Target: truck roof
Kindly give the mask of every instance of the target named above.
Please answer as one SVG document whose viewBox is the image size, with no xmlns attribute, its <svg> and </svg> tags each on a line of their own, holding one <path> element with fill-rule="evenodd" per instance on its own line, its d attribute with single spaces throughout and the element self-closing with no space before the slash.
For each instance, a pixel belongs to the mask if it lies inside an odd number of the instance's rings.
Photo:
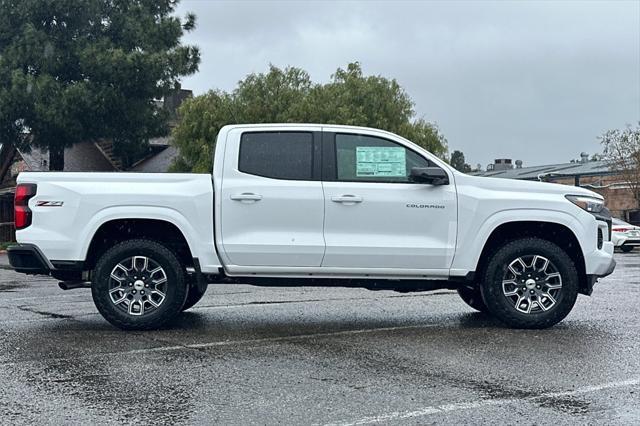
<svg viewBox="0 0 640 426">
<path fill-rule="evenodd" d="M 386 130 L 369 127 L 348 125 L 332 124 L 308 123 L 252 123 L 250 124 L 234 124 L 226 125 L 221 128 L 220 132 L 233 130 L 234 129 L 269 128 L 299 128 L 303 127 L 312 128 L 324 128 L 328 130 L 337 131 L 362 132 L 369 133 L 382 133 L 401 138 L 406 140 L 406 138 Z"/>
</svg>

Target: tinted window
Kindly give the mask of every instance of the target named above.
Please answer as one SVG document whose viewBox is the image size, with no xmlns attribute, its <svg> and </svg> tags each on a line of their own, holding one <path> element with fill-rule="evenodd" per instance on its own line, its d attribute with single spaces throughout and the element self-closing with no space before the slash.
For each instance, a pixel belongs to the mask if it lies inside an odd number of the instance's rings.
<svg viewBox="0 0 640 426">
<path fill-rule="evenodd" d="M 311 180 L 313 170 L 313 141 L 311 133 L 293 132 L 261 132 L 259 133 L 245 133 L 241 136 L 239 162 L 239 170 L 245 173 L 272 178 L 294 180 Z"/>
<path fill-rule="evenodd" d="M 409 175 L 412 167 L 428 167 L 433 165 L 428 160 L 414 152 L 398 144 L 385 139 L 370 136 L 347 134 L 336 134 L 336 144 L 337 180 L 342 181 L 402 182 L 410 182 Z"/>
</svg>

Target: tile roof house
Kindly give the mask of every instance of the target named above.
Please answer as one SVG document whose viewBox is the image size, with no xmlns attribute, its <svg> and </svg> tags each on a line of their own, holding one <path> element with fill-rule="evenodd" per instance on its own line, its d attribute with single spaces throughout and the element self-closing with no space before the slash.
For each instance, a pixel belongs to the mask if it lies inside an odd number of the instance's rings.
<svg viewBox="0 0 640 426">
<path fill-rule="evenodd" d="M 65 149 L 65 157 L 64 172 L 117 172 L 122 171 L 146 173 L 154 172 L 158 173 L 167 172 L 177 154 L 177 149 L 171 145 L 171 138 L 169 136 L 150 139 L 148 154 L 126 169 L 121 160 L 114 155 L 111 141 L 104 139 L 79 143 Z M 0 141 L 0 241 L 13 241 L 15 237 L 13 229 L 13 197 L 17 177 L 20 172 L 27 171 L 36 172 L 49 170 L 49 153 L 37 148 L 33 148 L 29 151 L 16 150 L 11 144 L 5 144 Z M 192 96 L 192 92 L 188 90 L 179 90 L 158 103 L 168 108 L 170 113 L 169 127 L 175 127 L 178 119 L 176 111 L 182 101 Z"/>
<path fill-rule="evenodd" d="M 133 165 L 128 171 L 132 172 L 147 173 L 156 173 L 167 172 L 171 164 L 178 154 L 177 148 L 171 145 L 169 145 L 155 154 L 140 161 Z"/>
<path fill-rule="evenodd" d="M 150 144 L 149 154 L 131 167 L 125 170 L 110 156 L 103 150 L 104 143 L 94 142 L 87 142 L 79 143 L 65 150 L 65 159 L 64 172 L 116 172 L 123 171 L 145 173 L 158 173 L 167 172 L 173 160 L 177 155 L 177 149 L 170 144 L 170 138 L 158 138 Z M 15 149 L 9 146 L 0 146 L 0 241 L 13 241 L 15 237 L 13 226 L 13 195 L 15 191 L 16 179 L 19 173 L 25 171 L 40 172 L 49 170 L 49 153 L 35 148 L 27 152 Z"/>
<path fill-rule="evenodd" d="M 172 161 L 177 155 L 176 149 L 171 146 L 171 136 L 150 139 L 148 154 L 128 168 L 123 167 L 123 163 L 113 152 L 112 142 L 107 139 L 83 142 L 66 149 L 64 171 L 75 172 L 108 172 L 125 171 L 148 172 L 167 172 Z M 0 191 L 15 185 L 15 178 L 20 171 L 49 171 L 49 153 L 34 147 L 29 152 L 18 150 L 10 146 L 4 146 L 0 140 Z M 181 89 L 159 101 L 158 105 L 167 108 L 169 112 L 169 127 L 174 128 L 178 122 L 177 109 L 185 99 L 192 97 L 192 90 Z"/>
<path fill-rule="evenodd" d="M 64 171 L 112 171 L 116 170 L 109 160 L 99 149 L 94 143 L 85 142 L 77 144 L 69 148 L 65 149 L 65 164 Z M 17 166 L 22 171 L 49 171 L 49 157 L 48 152 L 33 148 L 30 152 L 17 152 L 23 163 L 18 162 Z"/>
<path fill-rule="evenodd" d="M 150 144 L 149 154 L 130 167 L 125 169 L 110 155 L 103 150 L 104 142 L 84 142 L 65 149 L 65 159 L 64 172 L 113 172 L 124 171 L 147 172 L 167 172 L 170 165 L 177 154 L 176 148 L 170 145 L 170 138 L 157 138 L 161 140 Z M 12 166 L 0 178 L 0 187 L 15 186 L 15 179 L 18 173 L 25 171 L 49 171 L 49 153 L 33 147 L 29 152 L 19 150 L 15 150 Z M 154 167 L 139 167 L 143 164 L 154 164 Z M 0 147 L 0 157 L 3 151 Z M 162 160 L 155 160 L 159 156 Z"/>
</svg>

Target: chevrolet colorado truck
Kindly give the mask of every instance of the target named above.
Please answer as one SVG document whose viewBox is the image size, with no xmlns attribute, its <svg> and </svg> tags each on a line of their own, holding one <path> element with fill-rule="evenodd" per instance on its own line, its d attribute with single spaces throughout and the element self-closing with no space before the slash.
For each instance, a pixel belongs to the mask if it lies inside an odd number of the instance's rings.
<svg viewBox="0 0 640 426">
<path fill-rule="evenodd" d="M 57 173 L 20 173 L 15 195 L 16 244 L 8 248 L 10 263 L 17 272 L 49 275 L 60 281 L 60 288 L 90 287 L 96 307 L 106 320 L 122 329 L 150 329 L 159 327 L 200 300 L 209 284 L 234 283 L 275 286 L 342 286 L 406 292 L 446 288 L 457 290 L 462 300 L 476 310 L 487 312 L 511 327 L 547 328 L 567 317 L 579 294 L 590 295 L 597 279 L 614 271 L 611 217 L 601 196 L 583 188 L 545 183 L 469 176 L 458 172 L 428 151 L 395 134 L 375 129 L 332 125 L 261 124 L 224 126 L 216 140 L 213 174 Z"/>
</svg>

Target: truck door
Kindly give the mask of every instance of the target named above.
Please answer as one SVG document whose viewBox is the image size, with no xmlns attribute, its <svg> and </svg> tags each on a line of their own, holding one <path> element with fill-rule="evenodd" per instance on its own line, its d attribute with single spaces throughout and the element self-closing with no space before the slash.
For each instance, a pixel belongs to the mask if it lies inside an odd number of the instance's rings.
<svg viewBox="0 0 640 426">
<path fill-rule="evenodd" d="M 229 265 L 257 266 L 319 267 L 325 250 L 323 234 L 324 198 L 320 176 L 320 132 L 304 131 L 245 131 L 238 136 L 228 138 L 224 158 L 221 204 L 221 232 L 222 248 Z"/>
<path fill-rule="evenodd" d="M 453 176 L 449 175 L 450 184 L 438 186 L 412 182 L 408 176 L 412 167 L 432 167 L 436 164 L 412 149 L 398 142 L 377 136 L 341 133 L 324 132 L 323 158 L 325 162 L 323 181 L 325 197 L 325 231 L 326 250 L 322 267 L 425 269 L 447 271 L 452 262 L 456 244 L 457 220 L 457 206 L 455 186 Z"/>
</svg>

